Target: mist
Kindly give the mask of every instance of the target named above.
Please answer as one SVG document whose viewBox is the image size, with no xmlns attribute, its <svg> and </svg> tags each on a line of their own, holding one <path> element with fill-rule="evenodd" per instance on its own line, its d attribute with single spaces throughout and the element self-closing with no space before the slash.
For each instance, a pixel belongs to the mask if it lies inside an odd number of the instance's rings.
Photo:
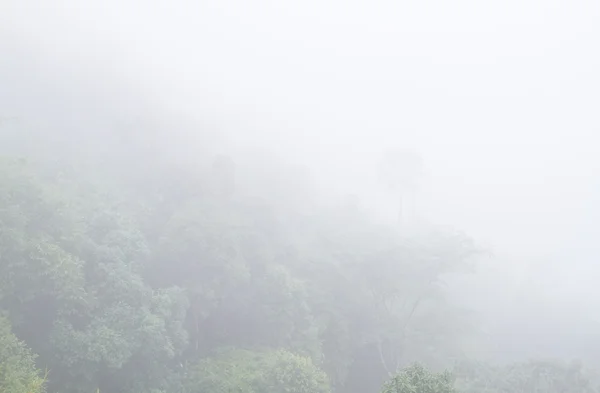
<svg viewBox="0 0 600 393">
<path fill-rule="evenodd" d="M 595 240 L 599 215 L 600 160 L 596 152 L 600 82 L 599 72 L 600 3 L 592 1 L 540 0 L 481 2 L 471 0 L 403 2 L 393 1 L 211 2 L 185 1 L 64 1 L 3 0 L 0 13 L 0 116 L 11 119 L 7 127 L 16 135 L 32 129 L 49 142 L 28 141 L 29 148 L 46 148 L 49 144 L 66 145 L 60 134 L 84 143 L 93 134 L 118 145 L 124 135 L 136 134 L 158 157 L 188 168 L 207 164 L 214 154 L 228 154 L 240 168 L 251 168 L 242 180 L 247 190 L 262 187 L 257 174 L 270 165 L 265 157 L 276 156 L 309 175 L 313 190 L 324 204 L 335 204 L 353 194 L 374 221 L 392 225 L 396 219 L 397 198 L 385 189 L 379 174 L 382 157 L 390 149 L 409 149 L 421 155 L 425 169 L 412 198 L 406 201 L 414 225 L 436 225 L 463 231 L 488 252 L 473 275 L 450 283 L 455 300 L 476 311 L 487 341 L 483 356 L 499 359 L 522 357 L 579 357 L 598 364 L 597 310 L 600 292 L 595 286 L 600 249 Z M 300 175 L 287 181 L 300 189 L 305 185 Z M 546 326 L 543 334 L 528 331 L 529 326 Z M 137 162 L 140 167 L 154 162 Z"/>
</svg>

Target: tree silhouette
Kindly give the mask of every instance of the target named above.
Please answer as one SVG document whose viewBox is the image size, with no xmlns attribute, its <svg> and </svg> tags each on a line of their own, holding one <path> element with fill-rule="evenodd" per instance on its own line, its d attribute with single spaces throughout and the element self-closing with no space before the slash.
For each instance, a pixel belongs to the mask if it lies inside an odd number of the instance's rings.
<svg viewBox="0 0 600 393">
<path fill-rule="evenodd" d="M 408 149 L 390 149 L 384 153 L 380 168 L 383 181 L 390 191 L 393 192 L 398 199 L 398 210 L 397 221 L 399 225 L 402 223 L 404 214 L 404 200 L 407 194 L 414 191 L 418 188 L 418 184 L 423 172 L 423 161 L 420 155 L 415 151 Z"/>
</svg>

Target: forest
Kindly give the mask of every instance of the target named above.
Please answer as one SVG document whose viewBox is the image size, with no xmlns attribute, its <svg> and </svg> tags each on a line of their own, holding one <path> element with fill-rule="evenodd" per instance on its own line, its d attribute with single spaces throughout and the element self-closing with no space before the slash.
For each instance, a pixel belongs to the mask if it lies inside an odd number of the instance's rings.
<svg viewBox="0 0 600 393">
<path fill-rule="evenodd" d="M 455 303 L 447 293 L 448 278 L 474 274 L 485 250 L 460 231 L 432 225 L 417 232 L 403 232 L 397 225 L 383 224 L 369 216 L 354 197 L 327 203 L 315 198 L 309 180 L 295 164 L 271 157 L 252 168 L 240 166 L 234 156 L 199 151 L 198 165 L 182 164 L 155 156 L 154 150 L 145 148 L 143 136 L 129 138 L 114 147 L 99 136 L 90 149 L 76 145 L 67 150 L 66 142 L 42 143 L 39 136 L 8 135 L 6 128 L 2 139 L 14 145 L 3 145 L 0 175 L 0 392 L 13 393 L 410 393 L 535 393 L 599 392 L 600 380 L 593 370 L 576 360 L 523 359 L 517 362 L 494 363 L 471 355 L 478 327 L 470 311 Z M 25 149 L 25 140 L 37 149 Z"/>
</svg>

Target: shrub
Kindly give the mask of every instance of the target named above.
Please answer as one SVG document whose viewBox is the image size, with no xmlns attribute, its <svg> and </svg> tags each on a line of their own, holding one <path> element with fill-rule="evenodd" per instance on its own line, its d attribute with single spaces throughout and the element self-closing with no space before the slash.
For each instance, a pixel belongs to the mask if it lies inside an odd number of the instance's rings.
<svg viewBox="0 0 600 393">
<path fill-rule="evenodd" d="M 253 351 L 245 350 L 227 350 L 209 358 L 203 359 L 190 369 L 185 385 L 187 393 L 284 393 L 329 393 L 330 389 L 326 374 L 316 367 L 310 358 L 300 356 L 284 350 Z"/>
<path fill-rule="evenodd" d="M 454 380 L 451 374 L 446 371 L 442 373 L 435 373 L 428 370 L 420 364 L 414 364 L 401 371 L 384 384 L 381 393 L 455 393 Z"/>
</svg>

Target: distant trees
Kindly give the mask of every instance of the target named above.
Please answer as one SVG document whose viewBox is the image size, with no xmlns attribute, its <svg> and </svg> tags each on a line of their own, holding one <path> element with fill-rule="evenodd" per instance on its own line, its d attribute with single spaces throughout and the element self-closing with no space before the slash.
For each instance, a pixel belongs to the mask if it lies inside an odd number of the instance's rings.
<svg viewBox="0 0 600 393">
<path fill-rule="evenodd" d="M 332 207 L 312 203 L 307 187 L 296 184 L 297 177 L 306 180 L 305 172 L 277 164 L 262 165 L 272 171 L 263 177 L 265 188 L 251 191 L 238 180 L 252 178 L 250 171 L 236 179 L 239 170 L 230 158 L 220 157 L 206 167 L 209 179 L 189 170 L 180 178 L 168 169 L 148 171 L 145 182 L 135 182 L 117 166 L 88 166 L 5 157 L 0 159 L 0 310 L 7 317 L 0 320 L 0 392 L 41 393 L 45 389 L 39 369 L 48 369 L 47 391 L 65 393 L 213 393 L 285 391 L 291 393 L 375 393 L 383 386 L 383 393 L 451 393 L 453 379 L 446 373 L 437 374 L 412 362 L 443 367 L 462 355 L 462 344 L 472 331 L 467 313 L 449 300 L 443 283 L 447 275 L 469 272 L 478 250 L 466 235 L 432 228 L 410 237 L 370 219 L 355 201 Z M 547 392 L 592 392 L 586 375 L 576 368 L 523 364 L 488 372 L 488 366 L 464 365 L 455 369 L 457 390 L 464 393 L 532 391 L 531 386 L 544 386 Z M 420 169 L 419 158 L 394 155 L 388 160 L 389 180 L 400 193 L 415 186 Z"/>
<path fill-rule="evenodd" d="M 456 386 L 459 392 L 468 393 L 502 393 L 506 392 L 523 393 L 596 393 L 600 391 L 598 381 L 595 376 L 584 369 L 580 363 L 576 362 L 568 364 L 557 361 L 533 361 L 514 363 L 502 366 L 497 366 L 475 361 L 466 361 L 458 364 L 454 371 L 457 378 Z"/>
<path fill-rule="evenodd" d="M 367 219 L 356 204 L 352 209 L 326 210 L 306 204 L 303 212 L 278 200 L 278 210 L 269 208 L 268 199 L 245 198 L 241 189 L 237 198 L 226 200 L 207 193 L 189 193 L 175 201 L 165 197 L 177 191 L 177 178 L 169 182 L 156 180 L 157 190 L 121 183 L 121 188 L 94 180 L 93 174 L 56 166 L 42 166 L 22 160 L 6 159 L 0 163 L 0 243 L 3 259 L 0 269 L 0 307 L 8 312 L 18 335 L 39 355 L 39 363 L 50 367 L 49 387 L 67 393 L 103 390 L 127 392 L 169 388 L 181 373 L 178 364 L 194 364 L 224 347 L 249 348 L 257 346 L 273 351 L 283 350 L 311 361 L 314 367 L 323 369 L 338 390 L 354 391 L 352 370 L 363 356 L 378 356 L 368 372 L 377 375 L 368 389 L 376 389 L 383 380 L 412 358 L 428 358 L 430 350 L 447 357 L 458 338 L 453 323 L 462 324 L 459 311 L 444 301 L 438 283 L 446 272 L 459 271 L 470 252 L 467 244 L 458 238 L 433 235 L 409 241 Z M 226 158 L 212 170 L 231 186 L 234 169 Z M 445 323 L 435 322 L 437 315 L 444 315 Z"/>
<path fill-rule="evenodd" d="M 453 373 L 447 371 L 436 373 L 419 364 L 413 364 L 401 370 L 390 378 L 383 386 L 381 393 L 514 393 L 596 393 L 600 391 L 597 380 L 594 384 L 590 374 L 584 370 L 581 364 L 576 362 L 569 364 L 547 361 L 533 361 L 496 366 L 480 362 L 462 361 L 455 366 Z"/>
<path fill-rule="evenodd" d="M 419 181 L 423 173 L 424 165 L 421 156 L 415 151 L 408 149 L 389 149 L 384 154 L 380 166 L 380 174 L 384 183 L 388 188 L 398 199 L 398 209 L 397 218 L 398 224 L 402 223 L 405 212 L 404 211 L 405 199 L 417 189 Z"/>
<path fill-rule="evenodd" d="M 184 293 L 176 288 L 166 288 L 154 291 L 144 282 L 140 274 L 149 250 L 143 236 L 128 219 L 113 208 L 103 194 L 86 189 L 61 177 L 43 175 L 35 166 L 21 161 L 6 160 L 0 166 L 0 224 L 0 247 L 2 258 L 0 266 L 0 308 L 8 311 L 18 337 L 23 338 L 39 356 L 39 360 L 51 370 L 50 387 L 71 392 L 88 392 L 98 388 L 111 390 L 114 383 L 123 387 L 150 386 L 159 382 L 165 371 L 163 366 L 180 354 L 187 344 L 187 334 L 183 327 L 188 302 Z"/>
</svg>

